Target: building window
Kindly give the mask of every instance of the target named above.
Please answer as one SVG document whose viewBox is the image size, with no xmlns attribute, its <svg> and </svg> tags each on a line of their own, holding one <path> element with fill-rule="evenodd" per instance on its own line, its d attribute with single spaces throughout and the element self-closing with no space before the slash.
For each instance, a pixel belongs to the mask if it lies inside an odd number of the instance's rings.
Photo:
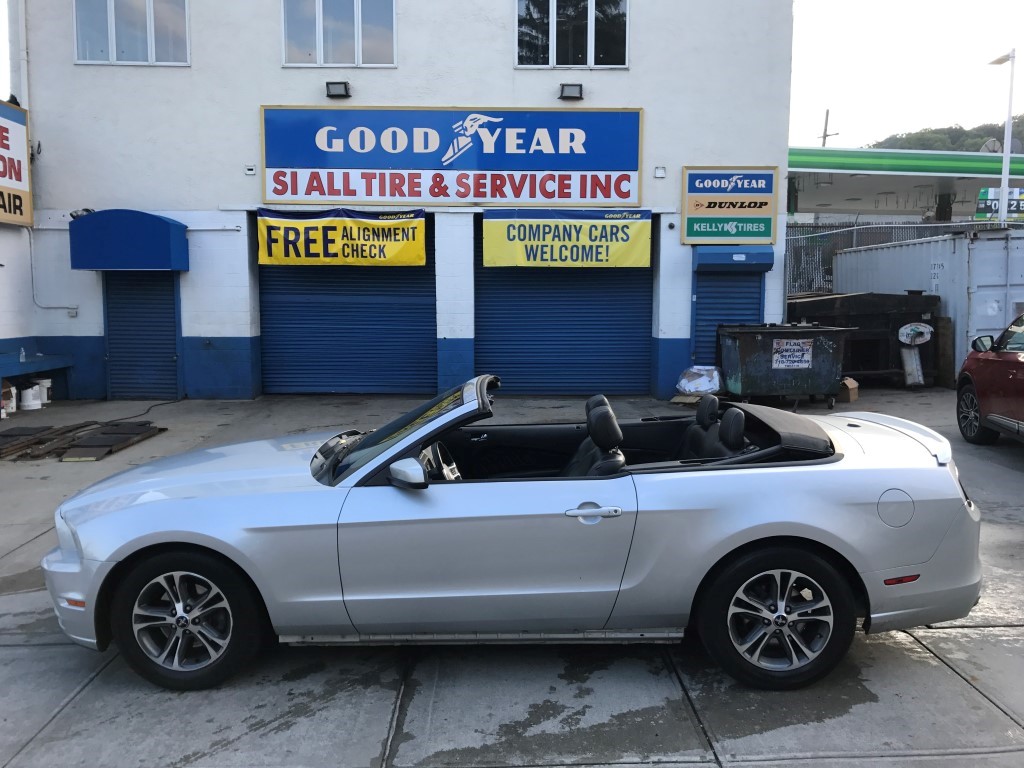
<svg viewBox="0 0 1024 768">
<path fill-rule="evenodd" d="M 75 0 L 76 48 L 76 62 L 83 63 L 149 64 L 156 65 L 187 65 L 189 61 L 187 0 Z"/>
<path fill-rule="evenodd" d="M 518 65 L 545 67 L 624 67 L 627 63 L 628 0 L 518 0 Z"/>
<path fill-rule="evenodd" d="M 331 66 L 395 66 L 395 17 L 394 0 L 283 0 L 284 42 L 285 49 L 284 60 L 286 65 Z"/>
</svg>

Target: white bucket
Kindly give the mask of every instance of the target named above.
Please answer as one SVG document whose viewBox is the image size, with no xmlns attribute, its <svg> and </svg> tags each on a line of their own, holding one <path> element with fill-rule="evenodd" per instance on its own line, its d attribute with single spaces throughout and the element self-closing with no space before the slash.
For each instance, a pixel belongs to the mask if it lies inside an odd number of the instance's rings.
<svg viewBox="0 0 1024 768">
<path fill-rule="evenodd" d="M 42 408 L 42 403 L 40 397 L 40 388 L 36 385 L 24 389 L 20 392 L 19 408 L 26 411 L 35 410 Z"/>
<path fill-rule="evenodd" d="M 52 401 L 52 379 L 34 379 L 33 383 L 39 386 L 40 392 L 40 400 L 43 407 Z"/>
<path fill-rule="evenodd" d="M 18 392 L 17 388 L 12 385 L 10 389 L 11 396 L 9 400 L 4 400 L 3 407 L 8 416 L 17 411 L 17 400 Z"/>
</svg>

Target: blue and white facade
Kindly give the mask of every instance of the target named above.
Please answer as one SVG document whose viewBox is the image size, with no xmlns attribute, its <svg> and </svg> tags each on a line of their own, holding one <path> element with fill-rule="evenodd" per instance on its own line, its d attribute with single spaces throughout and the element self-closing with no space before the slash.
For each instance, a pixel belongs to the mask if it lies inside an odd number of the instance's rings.
<svg viewBox="0 0 1024 768">
<path fill-rule="evenodd" d="M 324 10 L 302 17 L 319 0 L 260 0 L 228 5 L 180 0 L 181 18 L 147 17 L 133 28 L 110 1 L 104 28 L 92 17 L 103 4 L 37 0 L 9 3 L 13 92 L 31 115 L 33 229 L 0 223 L 0 375 L 6 378 L 52 370 L 59 395 L 77 398 L 133 397 L 252 398 L 266 391 L 304 391 L 312 367 L 337 371 L 337 385 L 316 385 L 322 391 L 428 391 L 446 388 L 488 368 L 514 391 L 645 393 L 668 398 L 681 371 L 696 362 L 697 340 L 736 297 L 745 318 L 781 322 L 784 309 L 784 214 L 775 209 L 774 245 L 734 244 L 744 259 L 717 259 L 714 248 L 734 246 L 726 236 L 714 246 L 684 245 L 683 167 L 780 168 L 786 168 L 792 21 L 790 4 L 744 0 L 723 4 L 673 0 L 618 0 L 618 33 L 597 35 L 596 0 L 499 0 L 477 8 L 453 0 L 356 2 L 353 54 L 323 27 Z M 432 324 L 400 308 L 424 302 L 420 268 L 357 266 L 268 267 L 258 264 L 255 211 L 259 208 L 311 212 L 334 207 L 379 211 L 426 210 Z M 491 270 L 481 262 L 484 210 L 532 208 L 564 214 L 607 207 L 651 213 L 650 266 L 617 270 L 584 265 Z M 387 359 L 420 353 L 431 346 L 427 378 L 404 390 Z M 181 224 L 186 253 L 162 259 L 167 242 L 146 223 Z M 436 346 L 402 342 L 404 317 L 420 332 L 431 324 Z M 582 99 L 559 99 L 562 84 L 582 84 Z M 536 28 L 536 13 L 550 13 L 550 38 Z M 327 98 L 327 84 L 344 84 L 349 98 Z M 285 119 L 267 123 L 264 108 L 285 107 Z M 386 334 L 364 319 L 394 319 Z M 560 34 L 575 8 L 576 36 Z M 358 322 L 332 315 L 358 305 Z M 534 26 L 524 38 L 524 13 Z"/>
</svg>

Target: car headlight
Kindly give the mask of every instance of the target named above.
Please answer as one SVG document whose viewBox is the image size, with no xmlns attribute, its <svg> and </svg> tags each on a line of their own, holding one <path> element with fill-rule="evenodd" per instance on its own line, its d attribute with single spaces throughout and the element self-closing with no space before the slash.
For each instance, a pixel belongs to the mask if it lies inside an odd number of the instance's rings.
<svg viewBox="0 0 1024 768">
<path fill-rule="evenodd" d="M 73 553 L 80 558 L 82 554 L 81 543 L 76 531 L 64 520 L 61 510 L 59 508 L 55 514 L 55 527 L 57 534 L 60 549 L 64 552 L 69 553 Z"/>
</svg>

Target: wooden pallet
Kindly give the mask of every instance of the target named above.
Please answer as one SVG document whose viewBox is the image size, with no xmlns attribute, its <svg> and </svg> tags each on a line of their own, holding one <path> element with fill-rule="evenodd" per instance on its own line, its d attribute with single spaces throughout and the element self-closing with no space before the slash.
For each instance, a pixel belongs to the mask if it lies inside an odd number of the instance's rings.
<svg viewBox="0 0 1024 768">
<path fill-rule="evenodd" d="M 149 421 L 105 423 L 90 421 L 59 427 L 17 427 L 0 432 L 0 459 L 37 459 L 56 455 L 61 457 L 60 461 L 97 461 L 110 454 L 127 448 L 166 430 L 155 426 Z"/>
</svg>

